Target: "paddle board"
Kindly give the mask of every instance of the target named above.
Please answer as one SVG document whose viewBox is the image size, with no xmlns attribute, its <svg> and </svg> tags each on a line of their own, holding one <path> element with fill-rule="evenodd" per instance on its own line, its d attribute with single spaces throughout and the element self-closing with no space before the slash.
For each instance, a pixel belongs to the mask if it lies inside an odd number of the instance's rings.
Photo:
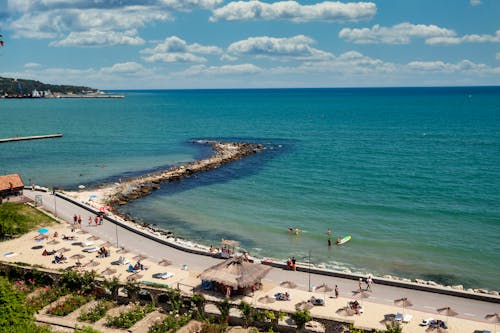
<svg viewBox="0 0 500 333">
<path fill-rule="evenodd" d="M 341 245 L 346 243 L 351 240 L 351 236 L 349 235 L 341 239 L 338 243 L 338 245 Z"/>
</svg>

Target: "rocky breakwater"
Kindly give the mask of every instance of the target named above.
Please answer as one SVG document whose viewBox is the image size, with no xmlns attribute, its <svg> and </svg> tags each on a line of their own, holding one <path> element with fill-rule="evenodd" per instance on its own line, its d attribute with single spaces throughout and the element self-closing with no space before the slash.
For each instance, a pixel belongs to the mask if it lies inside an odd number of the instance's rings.
<svg viewBox="0 0 500 333">
<path fill-rule="evenodd" d="M 171 182 L 185 178 L 197 173 L 204 172 L 215 169 L 223 165 L 246 157 L 254 154 L 265 148 L 260 144 L 229 142 L 224 142 L 209 140 L 197 140 L 192 143 L 210 145 L 215 153 L 210 157 L 170 168 L 170 169 L 127 180 L 121 183 L 116 192 L 109 197 L 107 201 L 113 207 L 117 205 L 124 205 L 131 201 L 150 194 L 154 190 L 159 189 L 161 183 Z"/>
</svg>

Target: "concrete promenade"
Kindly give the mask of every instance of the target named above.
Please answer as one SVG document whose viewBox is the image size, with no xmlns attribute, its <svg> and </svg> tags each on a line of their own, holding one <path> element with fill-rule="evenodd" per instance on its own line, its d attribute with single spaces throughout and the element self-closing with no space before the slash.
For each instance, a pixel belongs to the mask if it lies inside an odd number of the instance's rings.
<svg viewBox="0 0 500 333">
<path fill-rule="evenodd" d="M 453 324 L 449 331 L 458 332 L 472 332 L 477 329 L 488 329 L 494 332 L 494 325 L 486 321 L 485 314 L 500 313 L 500 303 L 493 301 L 475 300 L 467 298 L 440 294 L 386 285 L 374 284 L 373 289 L 369 297 L 361 300 L 367 309 L 373 308 L 388 309 L 393 313 L 403 311 L 394 305 L 394 300 L 406 296 L 414 305 L 409 309 L 405 309 L 405 313 L 413 313 L 415 320 L 419 318 L 430 318 L 440 319 L 444 317 L 437 314 L 436 309 L 449 306 L 460 315 L 448 319 Z M 88 210 L 80 206 L 46 192 L 25 190 L 24 195 L 29 198 L 35 200 L 35 196 L 39 196 L 45 209 L 50 211 L 60 218 L 72 223 L 73 214 L 82 215 L 82 229 L 114 244 L 114 246 L 124 247 L 132 252 L 145 255 L 149 260 L 158 262 L 166 258 L 170 260 L 173 266 L 187 265 L 190 271 L 199 272 L 219 262 L 220 259 L 188 253 L 143 237 L 131 231 L 106 221 L 100 227 L 88 226 L 87 220 L 89 216 L 96 216 Z M 359 299 L 354 292 L 358 290 L 358 284 L 355 280 L 304 272 L 294 272 L 273 268 L 263 281 L 264 285 L 269 284 L 268 290 L 279 290 L 279 282 L 289 280 L 298 284 L 300 292 L 306 293 L 310 286 L 316 286 L 325 283 L 331 286 L 338 285 L 341 297 L 348 299 Z M 413 323 L 412 328 L 404 331 L 408 332 L 425 332 L 425 328 L 420 328 Z M 375 326 L 369 322 L 361 322 L 361 326 L 368 327 Z M 317 293 L 310 293 L 316 296 L 322 296 Z M 334 301 L 327 298 L 327 303 Z"/>
</svg>

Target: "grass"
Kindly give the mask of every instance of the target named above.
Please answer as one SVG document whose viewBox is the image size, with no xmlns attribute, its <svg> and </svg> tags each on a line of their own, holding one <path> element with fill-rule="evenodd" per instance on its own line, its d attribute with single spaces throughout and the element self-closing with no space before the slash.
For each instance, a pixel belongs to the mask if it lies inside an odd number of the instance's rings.
<svg viewBox="0 0 500 333">
<path fill-rule="evenodd" d="M 0 205 L 0 240 L 2 240 L 9 236 L 17 235 L 21 235 L 41 226 L 52 224 L 55 220 L 40 212 L 34 208 L 27 205 L 14 203 L 5 203 Z"/>
</svg>

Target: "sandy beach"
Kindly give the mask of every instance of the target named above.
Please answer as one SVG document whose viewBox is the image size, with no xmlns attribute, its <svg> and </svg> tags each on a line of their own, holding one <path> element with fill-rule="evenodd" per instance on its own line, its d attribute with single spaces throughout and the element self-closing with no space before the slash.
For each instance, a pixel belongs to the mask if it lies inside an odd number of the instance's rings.
<svg viewBox="0 0 500 333">
<path fill-rule="evenodd" d="M 163 283 L 173 287 L 178 287 L 184 292 L 188 293 L 201 282 L 197 276 L 205 269 L 219 262 L 219 259 L 189 253 L 167 246 L 162 246 L 131 231 L 118 227 L 107 221 L 100 225 L 90 225 L 85 221 L 90 211 L 47 193 L 26 190 L 25 195 L 33 199 L 35 195 L 42 195 L 45 209 L 53 212 L 57 201 L 57 215 L 61 222 L 51 227 L 46 240 L 36 241 L 37 232 L 33 231 L 19 238 L 0 243 L 0 250 L 3 261 L 36 264 L 53 269 L 63 269 L 75 265 L 77 260 L 82 263 L 81 270 L 93 270 L 107 278 L 115 276 L 123 281 L 133 278 L 139 281 Z M 273 268 L 263 282 L 263 288 L 255 293 L 253 297 L 245 297 L 244 300 L 257 306 L 293 312 L 297 303 L 308 300 L 312 296 L 324 298 L 326 306 L 316 306 L 310 312 L 315 316 L 342 319 L 361 327 L 381 329 L 385 327 L 384 320 L 387 316 L 403 312 L 402 308 L 394 305 L 394 300 L 405 297 L 411 300 L 414 306 L 404 309 L 404 313 L 412 316 L 411 320 L 403 325 L 405 332 L 425 332 L 425 328 L 419 325 L 423 319 L 432 318 L 446 320 L 451 332 L 472 332 L 476 330 L 495 331 L 495 325 L 486 321 L 484 315 L 500 311 L 500 303 L 488 302 L 374 284 L 374 291 L 368 294 L 366 298 L 359 296 L 356 281 L 302 272 L 294 272 Z M 352 300 L 358 300 L 365 311 L 360 315 L 343 316 L 339 310 Z M 127 271 L 128 265 L 116 265 L 117 259 L 123 257 L 133 264 L 139 259 L 148 269 L 135 274 Z M 258 301 L 265 296 L 273 297 L 275 293 L 288 291 L 291 296 L 291 301 L 264 304 Z M 332 298 L 332 293 L 314 292 L 315 287 L 324 283 L 339 286 L 340 298 Z M 41 256 L 44 249 L 64 252 L 64 256 L 68 258 L 67 263 L 53 264 L 54 256 Z M 83 250 L 103 246 L 110 248 L 111 256 L 106 258 L 98 258 L 96 252 L 87 252 Z M 435 311 L 442 306 L 451 306 L 460 315 L 450 318 L 439 314 Z M 73 229 L 72 218 L 74 214 L 81 214 L 84 221 L 81 229 Z M 293 289 L 285 289 L 279 284 L 287 280 L 294 281 L 298 287 Z M 170 272 L 168 279 L 154 279 L 154 274 Z M 75 240 L 62 240 L 63 235 L 74 236 Z M 87 192 L 82 198 L 91 193 L 104 196 L 106 192 Z M 96 200 L 91 202 L 96 209 L 102 202 Z"/>
</svg>

